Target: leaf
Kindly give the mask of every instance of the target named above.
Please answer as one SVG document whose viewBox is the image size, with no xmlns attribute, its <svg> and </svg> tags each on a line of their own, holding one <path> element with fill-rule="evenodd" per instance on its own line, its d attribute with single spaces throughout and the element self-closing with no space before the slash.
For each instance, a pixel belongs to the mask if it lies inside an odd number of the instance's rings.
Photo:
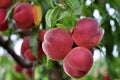
<svg viewBox="0 0 120 80">
<path fill-rule="evenodd" d="M 3 80 L 12 80 L 12 77 L 9 71 L 5 72 L 4 75 Z"/>
<path fill-rule="evenodd" d="M 1 80 L 23 80 L 24 78 L 24 76 L 22 74 L 15 72 L 11 69 L 7 70 L 6 70 L 3 76 L 3 79 Z"/>
<path fill-rule="evenodd" d="M 63 11 L 59 18 L 58 17 L 57 21 L 63 19 L 65 17 L 66 17 L 70 16 L 70 12 L 69 14 L 68 10 L 64 11 Z"/>
<path fill-rule="evenodd" d="M 19 1 L 12 6 L 11 7 L 8 11 L 6 16 L 5 20 L 9 18 L 10 17 L 13 10 L 13 9 L 21 2 Z"/>
<path fill-rule="evenodd" d="M 46 62 L 47 67 L 49 67 L 49 63 L 50 59 L 51 58 L 47 57 L 47 64 Z"/>
<path fill-rule="evenodd" d="M 102 48 L 102 46 L 98 45 L 97 44 L 97 48 L 103 53 L 104 56 L 105 54 L 105 53 Z"/>
<path fill-rule="evenodd" d="M 76 15 L 80 15 L 81 14 L 82 4 L 81 6 L 82 1 L 76 0 L 66 0 L 67 5 L 72 9 L 74 14 Z"/>
<path fill-rule="evenodd" d="M 46 22 L 46 29 L 49 29 L 55 26 L 57 19 L 58 16 L 61 9 L 59 6 L 56 7 L 47 11 L 45 18 Z"/>
<path fill-rule="evenodd" d="M 92 3 L 96 1 L 94 0 L 91 1 Z"/>
<path fill-rule="evenodd" d="M 118 18 L 118 20 L 120 26 L 120 16 L 119 12 L 117 12 L 115 13 L 117 20 Z"/>
<path fill-rule="evenodd" d="M 55 0 L 45 0 L 49 7 L 53 8 L 54 7 L 54 3 L 53 5 L 54 1 Z"/>
<path fill-rule="evenodd" d="M 37 59 L 38 57 L 38 51 L 37 53 L 38 49 L 38 41 L 37 43 L 38 36 L 39 35 L 35 34 L 31 36 L 30 39 L 29 44 L 30 42 L 30 47 L 32 51 L 32 53 Z"/>
<path fill-rule="evenodd" d="M 62 24 L 59 23 L 55 25 L 59 28 L 69 29 L 68 28 L 68 27 L 63 24 Z"/>
<path fill-rule="evenodd" d="M 63 11 L 58 19 L 61 23 L 58 23 L 57 26 L 60 27 L 61 27 L 68 30 L 72 27 L 75 27 L 77 19 L 75 15 L 74 15 L 72 11 L 68 10 L 64 11 Z"/>
</svg>

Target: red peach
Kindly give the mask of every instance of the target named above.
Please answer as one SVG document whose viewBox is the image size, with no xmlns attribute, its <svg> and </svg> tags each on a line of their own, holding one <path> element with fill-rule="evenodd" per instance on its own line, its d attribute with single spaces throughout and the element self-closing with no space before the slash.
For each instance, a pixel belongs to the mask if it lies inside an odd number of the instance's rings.
<svg viewBox="0 0 120 80">
<path fill-rule="evenodd" d="M 13 15 L 13 17 L 16 23 L 16 26 L 21 29 L 26 30 L 33 28 L 32 27 L 32 25 L 34 21 L 34 14 L 33 9 L 31 4 L 27 3 L 21 3 L 19 4 L 18 4 L 14 10 Z"/>
<path fill-rule="evenodd" d="M 111 80 L 109 75 L 108 74 L 104 74 L 103 76 L 103 80 Z"/>
<path fill-rule="evenodd" d="M 44 36 L 44 40 L 42 44 L 42 48 L 44 52 L 47 56 L 53 60 L 62 60 L 68 53 L 72 48 L 73 42 L 72 38 L 70 36 L 69 32 L 61 28 L 53 28 L 51 29 L 46 32 Z"/>
<path fill-rule="evenodd" d="M 38 39 L 40 42 L 44 40 L 44 35 L 46 31 L 47 30 L 41 30 L 38 36 Z"/>
<path fill-rule="evenodd" d="M 35 44 L 38 46 L 38 52 L 37 50 L 38 54 L 38 58 L 34 58 L 36 57 L 32 54 L 31 48 L 30 50 L 29 40 L 30 42 L 30 37 L 26 37 L 28 38 L 25 38 L 22 44 L 21 49 L 21 53 L 24 58 L 29 60 L 32 61 L 36 61 L 36 60 L 41 58 L 43 53 L 42 50 L 41 46 L 39 44 Z"/>
<path fill-rule="evenodd" d="M 14 70 L 17 72 L 22 72 L 22 68 L 19 64 L 15 64 L 14 66 Z"/>
<path fill-rule="evenodd" d="M 90 49 L 96 46 L 101 40 L 103 35 L 102 30 L 99 25 L 97 21 L 95 19 L 91 18 L 84 18 L 80 20 L 79 20 L 76 25 L 76 28 L 75 28 L 73 33 L 72 36 L 73 39 L 76 44 L 81 47 L 89 48 Z"/>
<path fill-rule="evenodd" d="M 8 23 L 6 19 L 5 21 L 6 13 L 7 13 L 5 9 L 0 9 L 0 31 L 4 31 L 8 29 Z"/>
<path fill-rule="evenodd" d="M 78 78 L 80 78 L 86 75 L 89 71 L 92 66 L 93 62 L 93 58 L 92 54 L 87 48 L 77 47 L 75 48 L 73 48 L 64 59 L 63 62 L 63 66 L 64 70 L 66 73 L 67 74 L 71 77 Z"/>
<path fill-rule="evenodd" d="M 10 7 L 12 4 L 12 0 L 0 0 L 0 8 L 6 9 Z"/>
<path fill-rule="evenodd" d="M 22 72 L 26 74 L 30 77 L 32 77 L 33 71 L 32 69 L 27 68 L 23 68 Z"/>
</svg>

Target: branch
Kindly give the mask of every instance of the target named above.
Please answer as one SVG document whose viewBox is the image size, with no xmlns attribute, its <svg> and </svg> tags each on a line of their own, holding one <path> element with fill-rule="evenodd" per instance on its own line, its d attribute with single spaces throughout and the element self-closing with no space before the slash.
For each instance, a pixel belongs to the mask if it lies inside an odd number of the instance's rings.
<svg viewBox="0 0 120 80">
<path fill-rule="evenodd" d="M 23 67 L 30 68 L 33 66 L 33 63 L 27 61 L 21 57 L 17 55 L 16 54 L 9 44 L 8 45 L 8 41 L 4 40 L 2 36 L 0 34 L 0 46 L 1 46 L 5 49 L 7 50 L 8 54 L 10 54 L 17 63 Z"/>
<path fill-rule="evenodd" d="M 65 80 L 63 77 L 63 76 L 62 72 L 61 67 L 58 62 L 54 61 L 53 60 L 54 71 L 50 71 L 52 70 L 48 69 L 48 74 L 49 80 Z"/>
</svg>

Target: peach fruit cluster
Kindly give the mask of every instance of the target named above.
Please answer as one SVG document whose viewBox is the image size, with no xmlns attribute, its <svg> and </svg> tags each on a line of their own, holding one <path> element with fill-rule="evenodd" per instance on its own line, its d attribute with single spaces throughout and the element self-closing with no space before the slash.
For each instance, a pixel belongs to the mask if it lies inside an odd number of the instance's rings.
<svg viewBox="0 0 120 80">
<path fill-rule="evenodd" d="M 93 64 L 93 53 L 92 49 L 97 46 L 100 42 L 102 38 L 103 34 L 99 24 L 98 23 L 95 19 L 87 17 L 87 18 L 80 19 L 77 23 L 75 28 L 70 32 L 64 29 L 60 28 L 54 28 L 47 30 L 44 36 L 44 41 L 42 43 L 42 48 L 45 54 L 51 59 L 56 61 L 61 60 L 63 60 L 63 66 L 64 70 L 70 77 L 79 78 L 83 77 L 84 76 L 88 73 L 91 68 Z"/>
</svg>

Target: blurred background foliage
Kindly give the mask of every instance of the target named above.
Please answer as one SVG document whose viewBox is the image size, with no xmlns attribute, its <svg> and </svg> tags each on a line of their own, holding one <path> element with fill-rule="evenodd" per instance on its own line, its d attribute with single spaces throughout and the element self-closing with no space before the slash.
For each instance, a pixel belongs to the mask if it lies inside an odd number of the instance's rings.
<svg viewBox="0 0 120 80">
<path fill-rule="evenodd" d="M 120 4 L 119 6 L 120 0 L 63 0 L 65 2 L 60 4 L 65 4 L 67 8 L 62 10 L 61 10 L 56 6 L 61 6 L 56 3 L 58 3 L 62 1 L 62 0 L 30 0 L 28 1 L 40 3 L 41 7 L 42 5 L 43 13 L 43 18 L 42 22 L 43 28 L 49 29 L 51 27 L 56 25 L 62 27 L 66 29 L 70 29 L 71 27 L 69 26 L 75 26 L 76 21 L 81 17 L 92 17 L 96 19 L 100 24 L 100 25 L 104 30 L 104 36 L 102 42 L 95 48 L 94 55 L 98 55 L 100 56 L 99 59 L 95 60 L 94 64 L 92 68 L 88 74 L 84 78 L 78 79 L 71 78 L 67 76 L 64 72 L 62 68 L 61 69 L 63 75 L 65 79 L 66 80 L 120 80 L 120 37 Z M 15 62 L 11 57 L 11 56 L 6 53 L 8 52 L 1 47 L 0 48 L 0 80 L 29 80 L 28 78 L 24 79 L 25 75 L 22 73 L 18 73 L 14 71 L 14 66 Z M 52 70 L 54 70 L 54 66 L 52 64 L 47 67 L 46 68 L 46 63 L 44 64 L 38 65 L 35 69 L 35 80 L 48 80 L 48 76 L 46 72 L 47 68 L 49 68 Z M 11 34 L 11 29 L 8 30 L 3 33 L 7 36 L 6 37 L 10 35 L 11 36 L 17 36 L 13 41 L 12 47 L 13 46 L 14 46 L 16 41 L 19 40 L 18 34 Z M 111 78 L 105 78 L 105 74 L 106 75 Z M 58 13 L 60 13 L 60 16 L 58 16 Z M 14 4 L 16 1 L 17 0 L 14 0 Z M 10 26 L 14 26 L 12 25 L 9 23 Z M 72 16 L 72 21 L 71 19 Z M 49 13 L 48 11 L 49 9 Z"/>
</svg>

